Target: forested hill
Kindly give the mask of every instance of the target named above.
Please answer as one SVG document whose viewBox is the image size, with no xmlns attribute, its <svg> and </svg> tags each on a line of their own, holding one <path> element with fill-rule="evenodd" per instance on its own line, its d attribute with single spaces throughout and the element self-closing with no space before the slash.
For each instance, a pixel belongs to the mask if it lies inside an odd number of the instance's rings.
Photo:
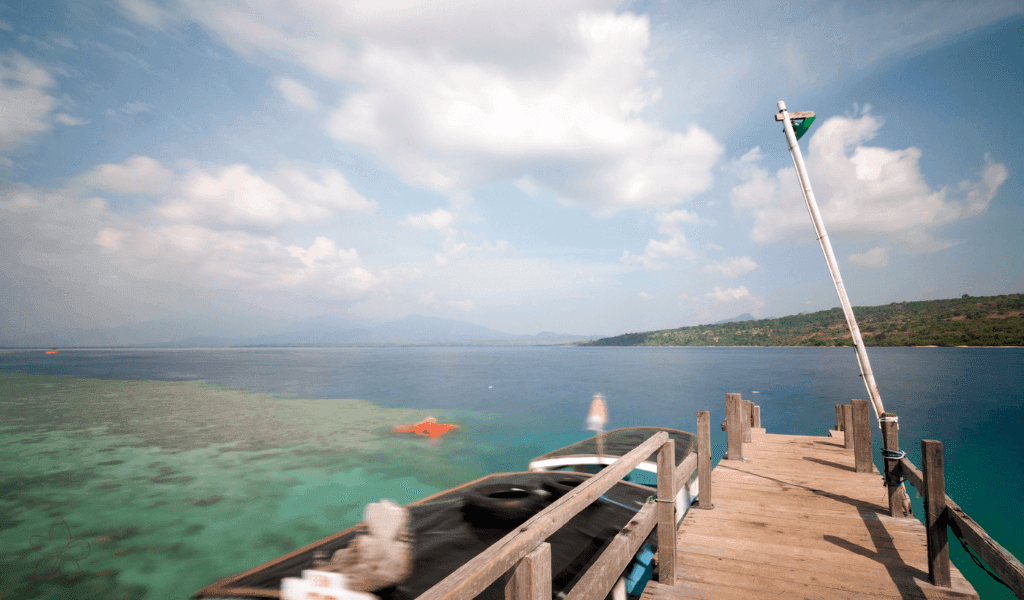
<svg viewBox="0 0 1024 600">
<path fill-rule="evenodd" d="M 973 297 L 966 295 L 958 299 L 905 302 L 873 307 L 853 307 L 866 346 L 1024 346 L 1024 293 L 986 297 Z M 779 318 L 705 325 L 622 335 L 579 344 L 593 346 L 850 346 L 852 342 L 841 308 Z"/>
</svg>

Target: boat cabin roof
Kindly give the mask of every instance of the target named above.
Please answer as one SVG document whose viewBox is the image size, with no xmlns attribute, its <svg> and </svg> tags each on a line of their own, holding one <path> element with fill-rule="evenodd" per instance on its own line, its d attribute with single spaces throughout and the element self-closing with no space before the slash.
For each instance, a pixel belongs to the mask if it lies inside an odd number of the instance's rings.
<svg viewBox="0 0 1024 600">
<path fill-rule="evenodd" d="M 678 466 L 690 453 L 695 452 L 696 439 L 694 434 L 674 429 L 650 427 L 633 427 L 617 429 L 602 434 L 604 456 L 620 457 L 625 455 L 660 431 L 666 431 L 675 442 L 676 465 Z M 598 456 L 597 437 L 596 436 L 534 458 L 531 462 L 560 457 L 577 456 Z"/>
</svg>

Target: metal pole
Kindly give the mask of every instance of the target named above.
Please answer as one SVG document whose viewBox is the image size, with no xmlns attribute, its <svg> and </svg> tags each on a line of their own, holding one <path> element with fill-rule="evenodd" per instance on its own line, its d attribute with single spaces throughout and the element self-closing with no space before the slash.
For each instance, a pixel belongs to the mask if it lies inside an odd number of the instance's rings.
<svg viewBox="0 0 1024 600">
<path fill-rule="evenodd" d="M 813 223 L 848 324 L 856 351 L 860 374 L 878 418 L 885 412 L 857 323 L 844 287 L 837 263 L 808 178 L 801 151 L 784 101 L 778 101 L 778 108 L 783 117 L 784 130 L 810 216 Z"/>
</svg>

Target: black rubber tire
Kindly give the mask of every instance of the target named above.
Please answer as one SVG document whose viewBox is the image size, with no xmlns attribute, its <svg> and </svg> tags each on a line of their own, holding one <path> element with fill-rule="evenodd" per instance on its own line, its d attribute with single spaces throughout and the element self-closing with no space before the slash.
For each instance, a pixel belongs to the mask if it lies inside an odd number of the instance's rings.
<svg viewBox="0 0 1024 600">
<path fill-rule="evenodd" d="M 556 497 L 560 497 L 586 481 L 586 479 L 573 477 L 566 472 L 565 476 L 555 479 L 545 479 L 544 484 L 545 488 L 549 489 Z"/>
<path fill-rule="evenodd" d="M 500 521 L 525 521 L 542 510 L 545 505 L 545 499 L 551 496 L 541 490 L 528 487 L 505 484 L 492 484 L 477 487 L 469 491 L 464 500 L 467 515 L 475 520 L 482 519 L 494 519 Z"/>
</svg>

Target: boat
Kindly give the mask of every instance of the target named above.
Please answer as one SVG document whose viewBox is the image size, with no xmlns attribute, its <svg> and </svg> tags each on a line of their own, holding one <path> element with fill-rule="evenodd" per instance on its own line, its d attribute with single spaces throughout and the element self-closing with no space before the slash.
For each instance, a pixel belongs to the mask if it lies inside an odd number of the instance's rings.
<svg viewBox="0 0 1024 600">
<path fill-rule="evenodd" d="M 526 472 L 491 474 L 408 504 L 408 534 L 412 558 L 412 573 L 399 584 L 371 592 L 382 600 L 413 600 L 554 502 L 662 430 L 675 440 L 675 469 L 696 450 L 695 435 L 680 430 L 645 427 L 612 430 L 532 459 Z M 551 549 L 552 599 L 563 599 L 620 531 L 656 496 L 657 464 L 646 460 L 547 539 Z M 338 551 L 346 548 L 368 529 L 365 521 L 245 571 L 220 580 L 196 592 L 194 598 L 283 598 L 282 585 L 313 573 Z M 616 600 L 640 597 L 647 582 L 656 574 L 657 530 L 650 533 L 608 596 Z M 676 497 L 676 519 L 679 523 L 697 494 L 696 481 L 688 482 Z M 481 600 L 505 599 L 504 581 L 500 578 L 475 597 Z M 600 441 L 605 449 L 599 456 L 596 452 Z"/>
<path fill-rule="evenodd" d="M 695 452 L 695 435 L 680 430 L 649 427 L 632 427 L 610 431 L 535 458 L 529 462 L 528 470 L 532 472 L 561 471 L 595 474 L 605 467 L 614 463 L 638 445 L 660 431 L 666 431 L 675 442 L 676 465 L 681 464 L 688 454 Z M 657 484 L 657 463 L 649 459 L 639 464 L 624 480 L 655 489 Z M 695 480 L 682 487 L 676 497 L 677 520 L 681 520 L 697 496 L 699 483 Z"/>
</svg>

